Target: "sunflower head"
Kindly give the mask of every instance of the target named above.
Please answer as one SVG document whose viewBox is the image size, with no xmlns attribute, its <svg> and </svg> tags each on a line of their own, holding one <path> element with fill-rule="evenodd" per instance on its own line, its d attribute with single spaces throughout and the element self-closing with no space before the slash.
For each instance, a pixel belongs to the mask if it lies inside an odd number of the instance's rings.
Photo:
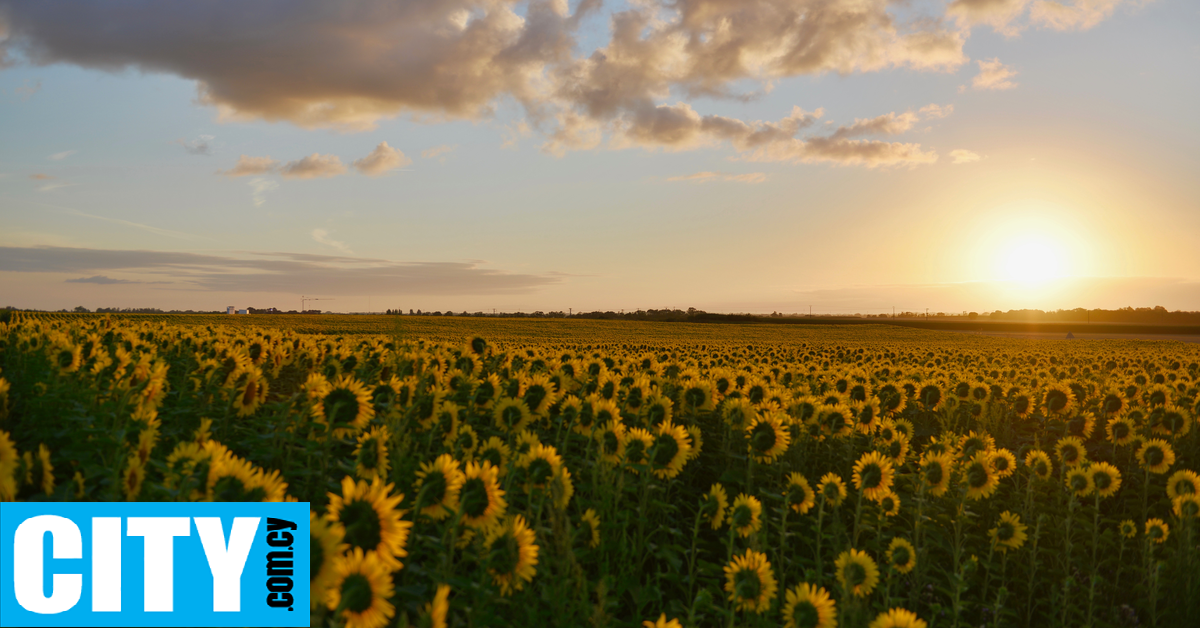
<svg viewBox="0 0 1200 628">
<path fill-rule="evenodd" d="M 389 600 L 395 593 L 388 565 L 376 554 L 356 547 L 335 561 L 330 585 L 326 591 L 326 604 L 329 609 L 341 614 L 347 628 L 382 628 L 394 615 L 394 607 Z"/>
<path fill-rule="evenodd" d="M 1048 480 L 1052 472 L 1052 464 L 1049 456 L 1046 452 L 1039 450 L 1030 450 L 1025 457 L 1025 464 L 1029 469 L 1032 474 L 1042 480 Z"/>
<path fill-rule="evenodd" d="M 927 628 L 926 622 L 922 620 L 914 613 L 902 608 L 893 608 L 880 614 L 870 623 L 869 628 Z"/>
<path fill-rule="evenodd" d="M 1093 483 L 1091 474 L 1084 468 L 1076 467 L 1070 469 L 1067 473 L 1064 481 L 1069 491 L 1076 497 L 1082 498 L 1090 494 L 1096 488 Z"/>
<path fill-rule="evenodd" d="M 1021 523 L 1019 518 L 1020 517 L 1006 510 L 1001 516 L 996 526 L 989 531 L 990 536 L 996 544 L 996 549 L 1003 551 L 1010 549 L 1019 549 L 1024 543 L 1027 538 L 1026 531 L 1028 527 Z"/>
<path fill-rule="evenodd" d="M 878 568 L 873 558 L 865 552 L 853 549 L 841 553 L 835 563 L 839 582 L 846 593 L 859 597 L 865 597 L 869 595 L 878 583 L 879 575 Z"/>
<path fill-rule="evenodd" d="M 840 505 L 845 499 L 847 495 L 846 485 L 840 476 L 830 471 L 820 479 L 818 490 L 823 502 L 835 507 Z"/>
<path fill-rule="evenodd" d="M 741 493 L 734 501 L 729 510 L 728 521 L 741 537 L 747 537 L 758 531 L 761 526 L 761 516 L 762 508 L 761 503 L 757 498 Z"/>
<path fill-rule="evenodd" d="M 748 549 L 743 555 L 734 556 L 731 562 L 724 568 L 727 578 L 725 589 L 737 609 L 746 612 L 760 613 L 769 609 L 771 601 L 775 598 L 777 586 L 770 564 L 765 554 Z"/>
<path fill-rule="evenodd" d="M 787 450 L 791 439 L 790 432 L 784 428 L 783 417 L 776 412 L 765 412 L 755 417 L 745 432 L 749 442 L 749 453 L 759 462 L 763 464 L 770 464 Z"/>
<path fill-rule="evenodd" d="M 860 490 L 866 498 L 877 501 L 890 491 L 894 472 L 890 460 L 878 452 L 867 452 L 855 464 L 852 478 L 855 488 Z"/>
<path fill-rule="evenodd" d="M 1150 439 L 1144 443 L 1137 452 L 1137 458 L 1141 466 L 1152 473 L 1161 474 L 1169 470 L 1175 461 L 1175 455 L 1173 450 L 1167 442 L 1161 439 Z"/>
<path fill-rule="evenodd" d="M 911 572 L 916 565 L 916 551 L 912 544 L 906 539 L 899 537 L 894 537 L 889 546 L 887 552 L 888 565 L 897 572 L 902 574 Z"/>
<path fill-rule="evenodd" d="M 967 489 L 967 497 L 976 500 L 983 499 L 991 496 L 997 489 L 999 482 L 999 478 L 989 461 L 986 451 L 981 451 L 965 463 L 962 468 L 963 482 Z"/>
<path fill-rule="evenodd" d="M 473 529 L 485 529 L 504 514 L 507 506 L 504 495 L 497 482 L 498 470 L 489 462 L 485 460 L 480 462 L 470 462 L 465 467 L 459 498 L 460 508 L 464 524 Z"/>
<path fill-rule="evenodd" d="M 370 484 L 345 476 L 342 482 L 341 495 L 329 493 L 328 517 L 341 525 L 345 532 L 344 539 L 352 549 L 357 548 L 378 556 L 385 566 L 392 570 L 398 570 L 402 565 L 398 559 L 407 555 L 405 548 L 412 523 L 400 520 L 403 512 L 396 508 L 403 499 L 403 494 L 391 495 L 393 486 L 377 478 Z"/>
<path fill-rule="evenodd" d="M 1123 538 L 1134 538 L 1137 534 L 1137 525 L 1131 520 L 1126 519 L 1121 522 L 1118 529 Z"/>
<path fill-rule="evenodd" d="M 806 478 L 801 473 L 793 472 L 789 474 L 784 493 L 785 497 L 785 503 L 794 511 L 800 514 L 808 512 L 815 504 L 815 495 Z"/>
<path fill-rule="evenodd" d="M 713 530 L 719 529 L 724 523 L 726 519 L 726 511 L 728 504 L 727 494 L 724 488 L 721 484 L 717 483 L 712 485 L 710 491 L 701 497 L 701 504 L 700 508 L 702 517 L 709 522 Z"/>
<path fill-rule="evenodd" d="M 1190 470 L 1182 469 L 1175 472 L 1168 478 L 1166 488 L 1168 496 L 1173 499 L 1181 495 L 1200 494 L 1200 475 Z"/>
<path fill-rule="evenodd" d="M 786 592 L 786 602 L 783 612 L 785 628 L 834 628 L 836 624 L 837 613 L 836 604 L 825 589 L 807 583 L 803 583 Z"/>
<path fill-rule="evenodd" d="M 936 453 L 928 452 L 922 456 L 921 465 L 921 474 L 923 485 L 933 496 L 937 497 L 945 494 L 949 487 L 954 465 L 954 456 L 949 453 Z"/>
<path fill-rule="evenodd" d="M 1114 495 L 1120 488 L 1122 481 L 1120 471 L 1114 466 L 1106 462 L 1099 462 L 1091 465 L 1088 469 L 1092 482 L 1099 497 L 1104 498 Z"/>
<path fill-rule="evenodd" d="M 1059 440 L 1055 446 L 1055 451 L 1061 463 L 1065 466 L 1074 467 L 1086 463 L 1087 459 L 1087 454 L 1083 443 L 1078 437 L 1072 436 L 1068 436 Z"/>
<path fill-rule="evenodd" d="M 535 541 L 534 531 L 530 529 L 521 514 L 508 519 L 496 521 L 487 530 L 484 541 L 487 569 L 503 595 L 509 595 L 515 590 L 522 590 L 525 583 L 530 582 L 535 574 L 539 549 Z"/>
<path fill-rule="evenodd" d="M 1145 526 L 1145 534 L 1148 540 L 1160 544 L 1165 543 L 1169 535 L 1169 526 L 1163 520 L 1156 518 L 1147 519 Z"/>
</svg>

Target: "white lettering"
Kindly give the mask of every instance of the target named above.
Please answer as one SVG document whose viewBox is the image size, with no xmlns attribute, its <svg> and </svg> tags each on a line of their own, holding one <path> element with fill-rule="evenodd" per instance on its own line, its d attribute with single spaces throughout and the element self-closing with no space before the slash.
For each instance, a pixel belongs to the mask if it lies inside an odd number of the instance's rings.
<svg viewBox="0 0 1200 628">
<path fill-rule="evenodd" d="M 68 519 L 54 515 L 41 515 L 27 519 L 18 526 L 14 535 L 13 557 L 14 561 L 14 585 L 16 601 L 27 610 L 40 614 L 55 614 L 64 612 L 75 606 L 81 597 L 82 585 L 82 574 L 54 574 L 52 581 L 52 594 L 47 598 L 43 591 L 44 568 L 43 562 L 44 534 L 48 531 L 51 535 L 52 555 L 54 559 L 82 559 L 82 538 L 78 526 Z"/>
<path fill-rule="evenodd" d="M 235 517 L 227 548 L 222 525 L 219 517 L 195 517 L 194 521 L 204 549 L 213 578 L 213 612 L 240 612 L 240 579 L 260 521 L 260 517 Z"/>
<path fill-rule="evenodd" d="M 121 612 L 122 574 L 122 550 L 121 517 L 93 517 L 92 522 L 92 611 L 97 612 Z"/>
<path fill-rule="evenodd" d="M 144 536 L 144 611 L 149 612 L 173 612 L 173 554 L 174 536 L 190 536 L 190 519 L 186 517 L 129 517 L 127 523 L 127 536 Z"/>
</svg>

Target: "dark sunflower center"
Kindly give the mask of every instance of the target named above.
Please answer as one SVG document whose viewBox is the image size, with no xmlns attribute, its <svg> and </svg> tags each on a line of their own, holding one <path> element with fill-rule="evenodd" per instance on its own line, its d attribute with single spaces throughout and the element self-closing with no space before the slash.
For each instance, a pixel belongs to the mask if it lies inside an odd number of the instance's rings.
<svg viewBox="0 0 1200 628">
<path fill-rule="evenodd" d="M 996 470 L 1003 472 L 1009 470 L 1009 462 L 1007 458 L 1003 456 L 998 456 L 993 459 L 993 465 Z"/>
<path fill-rule="evenodd" d="M 640 464 L 644 462 L 645 458 L 645 443 L 639 439 L 634 439 L 626 445 L 626 457 L 629 463 L 634 464 Z"/>
<path fill-rule="evenodd" d="M 364 575 L 358 573 L 354 573 L 347 576 L 343 582 L 341 592 L 343 605 L 348 610 L 355 613 L 362 613 L 371 607 L 373 599 L 373 593 L 370 583 Z"/>
<path fill-rule="evenodd" d="M 1191 494 L 1195 492 L 1195 487 L 1190 480 L 1185 478 L 1176 482 L 1175 487 L 1175 492 L 1178 494 Z"/>
<path fill-rule="evenodd" d="M 666 409 L 664 405 L 660 403 L 655 403 L 647 407 L 646 415 L 650 424 L 656 426 L 666 419 Z"/>
<path fill-rule="evenodd" d="M 424 493 L 423 503 L 426 505 L 437 504 L 441 503 L 445 496 L 447 485 L 446 477 L 442 471 L 438 470 L 431 470 L 422 481 L 422 489 Z"/>
<path fill-rule="evenodd" d="M 493 541 L 488 558 L 488 566 L 498 574 L 510 574 L 515 570 L 519 560 L 519 545 L 515 538 L 508 532 Z"/>
<path fill-rule="evenodd" d="M 633 388 L 629 390 L 625 401 L 627 406 L 632 409 L 638 409 L 642 405 L 643 393 L 640 388 Z"/>
<path fill-rule="evenodd" d="M 535 485 L 545 485 L 550 478 L 553 472 L 553 468 L 550 462 L 544 458 L 539 457 L 531 461 L 528 467 L 527 474 L 529 481 Z"/>
<path fill-rule="evenodd" d="M 1037 475 L 1044 477 L 1049 475 L 1050 470 L 1048 464 L 1043 460 L 1038 460 L 1035 464 L 1034 470 Z"/>
<path fill-rule="evenodd" d="M 351 424 L 358 414 L 358 404 L 356 395 L 348 389 L 340 388 L 330 392 L 322 402 L 325 415 L 331 424 Z"/>
<path fill-rule="evenodd" d="M 835 500 L 841 495 L 837 485 L 831 481 L 822 486 L 822 493 L 825 498 L 831 500 Z"/>
<path fill-rule="evenodd" d="M 1076 492 L 1085 490 L 1088 487 L 1087 477 L 1081 474 L 1077 474 L 1072 476 L 1070 481 L 1072 490 L 1076 491 Z"/>
<path fill-rule="evenodd" d="M 1157 540 L 1163 537 L 1163 530 L 1159 526 L 1155 525 L 1149 529 L 1148 535 L 1153 539 Z"/>
<path fill-rule="evenodd" d="M 1077 460 L 1079 456 L 1079 451 L 1073 446 L 1068 446 L 1063 448 L 1063 452 L 1062 456 L 1064 461 L 1069 463 L 1073 462 Z"/>
<path fill-rule="evenodd" d="M 925 481 L 931 485 L 937 485 L 942 482 L 945 474 L 942 464 L 936 462 L 925 465 L 924 471 Z"/>
<path fill-rule="evenodd" d="M 1107 490 L 1113 484 L 1113 478 L 1106 472 L 1100 471 L 1093 474 L 1093 481 L 1097 489 L 1101 491 Z"/>
<path fill-rule="evenodd" d="M 674 437 L 669 434 L 660 434 L 656 439 L 654 446 L 653 462 L 655 466 L 662 467 L 668 466 L 675 458 L 679 452 L 680 448 Z"/>
<path fill-rule="evenodd" d="M 495 395 L 495 387 L 491 382 L 486 380 L 478 386 L 474 393 L 474 400 L 477 405 L 485 405 L 493 399 Z"/>
<path fill-rule="evenodd" d="M 1118 422 L 1113 424 L 1112 432 L 1116 439 L 1124 439 L 1130 434 L 1130 428 L 1125 422 Z"/>
<path fill-rule="evenodd" d="M 941 390 L 935 386 L 925 386 L 920 393 L 920 397 L 923 404 L 930 407 L 937 405 L 941 398 Z"/>
<path fill-rule="evenodd" d="M 826 425 L 831 433 L 840 433 L 845 428 L 847 423 L 844 415 L 839 412 L 831 412 L 826 419 Z"/>
<path fill-rule="evenodd" d="M 1148 449 L 1145 454 L 1145 461 L 1151 466 L 1155 466 L 1159 465 L 1163 462 L 1165 455 L 1162 449 L 1156 446 Z"/>
<path fill-rule="evenodd" d="M 364 441 L 361 446 L 357 459 L 357 463 L 365 469 L 372 470 L 377 468 L 379 460 L 377 441 L 373 436 Z"/>
<path fill-rule="evenodd" d="M 1047 408 L 1053 412 L 1059 412 L 1066 407 L 1069 397 L 1061 391 L 1053 390 L 1048 393 L 1046 398 Z"/>
<path fill-rule="evenodd" d="M 502 466 L 503 459 L 500 450 L 494 448 L 490 448 L 480 452 L 480 458 L 485 461 L 489 462 L 493 466 L 498 467 Z"/>
<path fill-rule="evenodd" d="M 704 405 L 706 398 L 706 393 L 701 387 L 690 387 L 684 394 L 683 398 L 686 405 L 693 408 Z"/>
<path fill-rule="evenodd" d="M 734 526 L 738 528 L 744 528 L 750 526 L 753 520 L 753 512 L 749 506 L 743 504 L 736 506 L 731 515 L 731 520 Z"/>
<path fill-rule="evenodd" d="M 72 352 L 68 350 L 63 350 L 59 352 L 57 360 L 59 367 L 64 368 L 68 367 L 74 362 L 74 356 Z"/>
<path fill-rule="evenodd" d="M 232 476 L 226 476 L 219 479 L 214 486 L 214 501 L 225 502 L 238 502 L 261 501 L 265 498 L 265 492 L 261 487 L 247 488 L 241 480 Z"/>
<path fill-rule="evenodd" d="M 820 618 L 818 611 L 812 603 L 806 600 L 803 600 L 796 603 L 793 610 L 793 622 L 797 628 L 817 628 Z"/>
<path fill-rule="evenodd" d="M 898 439 L 888 444 L 887 454 L 890 458 L 897 459 L 899 458 L 903 451 L 903 445 Z"/>
<path fill-rule="evenodd" d="M 864 467 L 860 475 L 863 489 L 872 489 L 877 488 L 881 484 L 883 477 L 882 469 L 876 464 L 872 463 Z"/>
<path fill-rule="evenodd" d="M 986 444 L 982 439 L 976 438 L 969 438 L 963 444 L 962 449 L 964 457 L 973 457 L 975 453 L 985 448 Z"/>
<path fill-rule="evenodd" d="M 490 501 L 485 481 L 480 478 L 472 478 L 465 481 L 462 488 L 460 498 L 463 511 L 467 516 L 474 518 L 481 517 L 490 505 Z"/>
<path fill-rule="evenodd" d="M 845 568 L 843 573 L 848 586 L 852 588 L 863 584 L 867 578 L 867 574 L 865 568 L 860 564 L 856 562 L 850 562 Z"/>
<path fill-rule="evenodd" d="M 340 518 L 345 528 L 345 541 L 353 547 L 359 547 L 365 551 L 377 549 L 381 542 L 381 522 L 378 514 L 369 502 L 360 500 L 355 500 L 344 505 Z"/>
<path fill-rule="evenodd" d="M 1015 534 L 1015 527 L 1009 522 L 1003 521 L 998 525 L 997 532 L 997 539 L 1002 542 L 1007 541 L 1013 538 Z"/>
<path fill-rule="evenodd" d="M 757 572 L 749 569 L 743 569 L 735 574 L 735 592 L 740 599 L 747 600 L 756 600 L 760 595 L 762 588 L 762 584 Z"/>
<path fill-rule="evenodd" d="M 754 429 L 750 441 L 751 445 L 756 451 L 763 452 L 770 451 L 775 445 L 777 439 L 774 428 L 770 424 L 764 423 L 759 423 Z"/>
<path fill-rule="evenodd" d="M 967 473 L 968 483 L 970 487 L 978 489 L 984 487 L 988 481 L 988 474 L 986 469 L 980 463 L 973 463 L 968 469 Z"/>
<path fill-rule="evenodd" d="M 619 448 L 619 440 L 616 434 L 611 431 L 605 431 L 602 436 L 602 446 L 604 454 L 612 456 L 616 454 Z"/>
<path fill-rule="evenodd" d="M 1030 402 L 1029 398 L 1024 396 L 1019 396 L 1014 402 L 1013 407 L 1015 411 L 1019 414 L 1024 414 L 1029 408 Z"/>
<path fill-rule="evenodd" d="M 547 396 L 547 392 L 544 386 L 537 384 L 527 388 L 524 399 L 530 408 L 538 408 L 546 397 Z"/>
<path fill-rule="evenodd" d="M 523 417 L 521 410 L 515 406 L 506 406 L 501 412 L 501 423 L 511 429 L 519 425 Z"/>
<path fill-rule="evenodd" d="M 911 558 L 911 554 L 907 547 L 899 544 L 893 551 L 893 564 L 899 567 L 907 566 Z"/>
<path fill-rule="evenodd" d="M 805 502 L 807 498 L 807 493 L 804 487 L 798 484 L 792 484 L 789 488 L 787 496 L 788 502 L 790 504 L 801 504 Z"/>
<path fill-rule="evenodd" d="M 1103 409 L 1105 413 L 1110 414 L 1118 412 L 1123 405 L 1122 401 L 1114 395 L 1108 395 L 1103 402 Z"/>
</svg>

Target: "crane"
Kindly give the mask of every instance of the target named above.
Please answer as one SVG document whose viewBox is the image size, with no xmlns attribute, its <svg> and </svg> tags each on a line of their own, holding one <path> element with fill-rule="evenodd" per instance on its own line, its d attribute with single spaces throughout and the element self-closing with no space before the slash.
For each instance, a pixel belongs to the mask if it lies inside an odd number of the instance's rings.
<svg viewBox="0 0 1200 628">
<path fill-rule="evenodd" d="M 307 297 L 302 295 L 302 307 L 300 312 L 304 313 L 306 309 L 304 304 L 308 301 L 327 300 L 335 300 L 333 299 L 325 298 Z"/>
</svg>

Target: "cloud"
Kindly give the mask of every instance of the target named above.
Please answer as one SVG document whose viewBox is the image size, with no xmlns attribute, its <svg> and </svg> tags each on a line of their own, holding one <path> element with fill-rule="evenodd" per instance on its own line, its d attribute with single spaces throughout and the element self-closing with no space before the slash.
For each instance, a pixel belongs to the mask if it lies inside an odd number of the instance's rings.
<svg viewBox="0 0 1200 628">
<path fill-rule="evenodd" d="M 52 180 L 57 178 L 51 175 L 42 173 L 36 173 L 28 176 L 32 180 Z"/>
<path fill-rule="evenodd" d="M 242 154 L 233 168 L 228 170 L 219 170 L 215 173 L 230 177 L 253 176 L 267 174 L 277 171 L 279 162 L 272 159 L 268 156 L 260 157 L 252 157 Z"/>
<path fill-rule="evenodd" d="M 347 169 L 341 162 L 339 157 L 334 155 L 321 155 L 314 153 L 301 159 L 286 163 L 279 171 L 284 178 L 306 179 L 334 177 L 345 173 Z"/>
<path fill-rule="evenodd" d="M 968 27 L 978 24 L 985 24 L 991 26 L 993 30 L 1008 37 L 1017 36 L 1023 28 L 1023 24 L 1018 24 L 1017 20 L 1023 15 L 1031 0 L 956 0 L 948 5 L 946 13 L 964 27 Z"/>
<path fill-rule="evenodd" d="M 266 203 L 266 193 L 277 189 L 279 185 L 278 182 L 259 177 L 247 181 L 252 190 L 252 199 L 255 207 L 260 207 Z"/>
<path fill-rule="evenodd" d="M 27 101 L 41 89 L 42 85 L 40 78 L 31 82 L 27 79 L 22 82 L 22 85 L 14 89 L 14 93 L 18 95 L 23 102 Z"/>
<path fill-rule="evenodd" d="M 1033 4 L 1030 14 L 1031 21 L 1038 25 L 1061 31 L 1086 30 L 1091 28 L 1110 17 L 1123 0 L 1074 0 L 1068 3 L 1062 3 L 1051 0 L 1040 0 Z"/>
<path fill-rule="evenodd" d="M 949 153 L 950 157 L 954 159 L 953 164 L 960 164 L 977 162 L 981 159 L 980 155 L 965 149 L 956 149 Z"/>
<path fill-rule="evenodd" d="M 929 104 L 919 109 L 919 113 L 927 120 L 932 119 L 939 119 L 947 117 L 953 113 L 954 109 L 954 105 L 950 104 L 942 106 L 935 104 Z"/>
<path fill-rule="evenodd" d="M 198 139 L 190 141 L 186 141 L 182 139 L 176 139 L 170 143 L 181 145 L 187 153 L 194 155 L 211 155 L 211 145 L 208 143 L 215 137 L 210 135 L 200 135 Z"/>
<path fill-rule="evenodd" d="M 37 191 L 42 192 L 50 192 L 55 190 L 80 185 L 77 183 L 71 183 L 63 181 L 57 181 L 37 187 Z"/>
<path fill-rule="evenodd" d="M 422 158 L 427 159 L 435 158 L 449 153 L 458 148 L 458 145 L 442 145 L 424 150 L 421 154 Z"/>
<path fill-rule="evenodd" d="M 318 293 L 336 296 L 377 294 L 452 296 L 457 295 L 501 295 L 528 294 L 563 280 L 559 274 L 519 274 L 484 268 L 481 263 L 449 262 L 412 262 L 287 253 L 208 254 L 188 252 L 117 250 L 57 247 L 0 247 L 0 270 L 16 273 L 53 273 L 90 276 L 103 276 L 114 273 L 144 277 L 149 281 L 168 281 L 176 284 L 175 289 L 261 293 Z"/>
<path fill-rule="evenodd" d="M 72 150 L 63 151 L 51 155 L 47 158 L 51 160 L 60 161 L 77 153 L 80 151 L 72 149 Z"/>
<path fill-rule="evenodd" d="M 339 250 L 346 254 L 353 254 L 343 242 L 333 240 L 328 237 L 328 231 L 324 229 L 316 228 L 311 233 L 313 240 L 321 244 L 329 246 Z"/>
<path fill-rule="evenodd" d="M 667 181 L 672 182 L 679 182 L 684 181 L 698 183 L 704 183 L 712 181 L 721 181 L 756 184 L 766 181 L 766 174 L 761 172 L 740 174 L 727 174 L 707 171 L 693 174 L 668 178 Z"/>
<path fill-rule="evenodd" d="M 368 156 L 353 162 L 353 167 L 360 173 L 371 176 L 381 175 L 391 170 L 411 164 L 412 160 L 396 149 L 391 147 L 385 142 L 381 142 Z"/>
<path fill-rule="evenodd" d="M 129 284 L 146 283 L 144 282 L 127 280 L 123 279 L 115 279 L 100 275 L 99 275 L 89 277 L 72 279 L 66 279 L 65 282 L 70 283 L 87 283 L 104 285 L 121 284 Z"/>
<path fill-rule="evenodd" d="M 190 234 L 120 219 L 86 213 L 71 208 L 50 206 L 72 215 L 129 227 L 148 232 L 157 235 L 186 240 L 195 240 L 199 237 Z"/>
<path fill-rule="evenodd" d="M 981 60 L 977 61 L 980 69 L 979 74 L 972 79 L 972 86 L 978 90 L 1005 90 L 1013 88 L 1018 85 L 1009 79 L 1016 76 L 1017 72 L 1010 67 L 1003 64 L 996 58 L 989 60 Z"/>
<path fill-rule="evenodd" d="M 910 129 L 917 120 L 916 115 L 910 112 L 898 115 L 894 112 L 869 119 L 856 119 L 853 125 L 839 127 L 830 138 L 834 140 L 867 135 L 888 135 L 902 133 Z"/>
</svg>

